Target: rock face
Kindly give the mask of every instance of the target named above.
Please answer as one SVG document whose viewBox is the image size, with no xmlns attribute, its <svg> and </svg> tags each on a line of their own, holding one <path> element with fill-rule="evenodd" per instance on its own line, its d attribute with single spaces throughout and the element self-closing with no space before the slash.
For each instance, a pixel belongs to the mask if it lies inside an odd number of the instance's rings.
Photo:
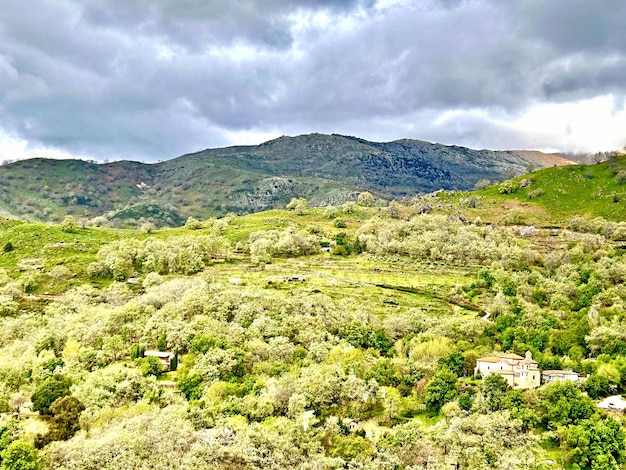
<svg viewBox="0 0 626 470">
<path fill-rule="evenodd" d="M 501 151 L 479 150 L 406 139 L 385 143 L 370 142 L 359 138 L 339 135 L 310 134 L 294 137 L 281 137 L 256 146 L 241 146 L 206 150 L 160 163 L 150 165 L 134 162 L 118 162 L 100 165 L 82 161 L 66 161 L 38 159 L 23 161 L 0 167 L 0 213 L 34 220 L 55 220 L 68 213 L 87 218 L 108 213 L 111 218 L 118 211 L 130 211 L 134 219 L 143 212 L 131 210 L 135 206 L 164 208 L 166 220 L 184 220 L 187 216 L 201 217 L 218 216 L 231 212 L 242 213 L 282 207 L 293 197 L 306 197 L 313 205 L 336 204 L 355 198 L 360 191 L 367 190 L 385 198 L 395 198 L 443 189 L 470 189 L 481 179 L 497 181 L 528 172 L 530 169 L 570 163 L 562 157 L 533 151 Z"/>
</svg>

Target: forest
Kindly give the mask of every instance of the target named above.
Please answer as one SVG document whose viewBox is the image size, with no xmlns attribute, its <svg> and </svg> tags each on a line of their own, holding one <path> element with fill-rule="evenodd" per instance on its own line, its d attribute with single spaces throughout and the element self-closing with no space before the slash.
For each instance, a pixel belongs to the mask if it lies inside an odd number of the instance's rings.
<svg viewBox="0 0 626 470">
<path fill-rule="evenodd" d="M 388 204 L 367 193 L 341 206 L 310 208 L 304 199 L 294 199 L 285 210 L 202 220 L 191 218 L 180 228 L 115 229 L 85 226 L 69 216 L 58 225 L 0 220 L 0 464 L 3 469 L 271 469 L 290 468 L 313 469 L 623 469 L 626 452 L 623 414 L 598 408 L 599 400 L 626 391 L 626 296 L 625 223 L 596 217 L 573 216 L 561 224 L 528 225 L 514 210 L 496 216 L 482 197 L 443 193 Z M 524 354 L 529 350 L 541 370 L 569 370 L 579 373 L 579 381 L 560 381 L 526 389 L 513 388 L 499 375 L 473 375 L 477 358 L 505 353 Z M 151 351 L 171 354 L 167 368 Z"/>
</svg>

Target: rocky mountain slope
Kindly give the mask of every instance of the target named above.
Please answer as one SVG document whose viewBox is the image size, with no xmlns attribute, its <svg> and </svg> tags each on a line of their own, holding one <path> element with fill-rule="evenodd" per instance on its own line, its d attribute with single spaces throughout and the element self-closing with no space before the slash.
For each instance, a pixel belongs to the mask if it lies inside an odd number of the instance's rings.
<svg viewBox="0 0 626 470">
<path fill-rule="evenodd" d="M 36 220 L 56 220 L 66 214 L 89 218 L 101 215 L 131 223 L 145 217 L 163 224 L 176 225 L 189 216 L 201 217 L 218 216 L 230 212 L 243 213 L 284 206 L 292 197 L 306 197 L 312 205 L 338 204 L 356 196 L 360 191 L 368 190 L 383 198 L 398 198 L 441 189 L 470 189 L 479 179 L 497 181 L 526 173 L 529 169 L 570 163 L 564 158 L 532 151 L 501 151 L 479 150 L 406 139 L 385 143 L 370 142 L 359 138 L 337 135 L 310 134 L 294 137 L 281 137 L 256 146 L 240 146 L 205 150 L 156 164 L 146 164 L 124 161 L 106 164 L 98 164 L 76 160 L 56 160 L 36 159 L 21 161 L 0 167 L 0 210 L 4 215 Z"/>
</svg>

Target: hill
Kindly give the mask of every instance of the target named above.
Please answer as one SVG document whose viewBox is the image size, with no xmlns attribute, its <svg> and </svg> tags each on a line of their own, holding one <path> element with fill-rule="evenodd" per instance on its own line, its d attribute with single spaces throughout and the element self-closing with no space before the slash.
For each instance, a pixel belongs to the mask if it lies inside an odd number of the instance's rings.
<svg viewBox="0 0 626 470">
<path fill-rule="evenodd" d="M 512 211 L 523 217 L 523 222 L 541 225 L 566 225 L 574 217 L 584 217 L 588 219 L 600 217 L 609 221 L 618 222 L 626 220 L 626 155 L 612 157 L 609 161 L 591 165 L 574 165 L 546 168 L 499 183 L 494 184 L 484 189 L 467 193 L 445 194 L 439 197 L 455 205 L 458 201 L 472 199 L 472 206 L 463 209 L 467 217 L 480 217 L 484 220 L 497 221 L 506 216 L 511 217 Z"/>
<path fill-rule="evenodd" d="M 312 205 L 340 204 L 366 189 L 385 199 L 399 198 L 441 189 L 470 189 L 481 179 L 499 181 L 538 168 L 569 163 L 565 158 L 540 152 L 475 150 L 406 139 L 385 143 L 370 142 L 359 138 L 336 135 L 311 134 L 294 137 L 283 137 L 255 146 L 240 146 L 207 150 L 155 164 L 124 161 L 106 164 L 97 164 L 85 161 L 36 159 L 21 161 L 0 167 L 0 213 L 29 220 L 54 221 L 68 214 L 85 219 L 103 215 L 130 226 L 141 219 L 148 219 L 159 225 L 176 225 L 190 216 L 204 218 L 234 212 L 238 214 L 283 207 L 293 197 L 306 197 Z"/>
<path fill-rule="evenodd" d="M 622 418 L 597 409 L 597 400 L 608 395 L 625 392 L 626 325 L 624 321 L 626 262 L 620 245 L 597 235 L 564 230 L 517 228 L 454 217 L 466 209 L 481 210 L 481 203 L 503 195 L 467 193 L 463 197 L 442 192 L 387 208 L 352 204 L 301 211 L 276 210 L 188 223 L 185 226 L 150 232 L 0 220 L 0 454 L 3 468 L 588 468 L 603 457 L 617 463 L 604 468 L 621 468 L 626 448 Z M 529 371 L 570 370 L 588 378 L 584 383 L 558 382 L 527 389 L 497 374 L 473 377 L 478 358 L 533 356 Z M 144 351 L 158 349 L 177 358 L 166 370 L 154 356 L 143 357 Z M 475 209 L 460 200 L 483 197 Z M 430 200 L 433 214 L 421 209 Z"/>
</svg>

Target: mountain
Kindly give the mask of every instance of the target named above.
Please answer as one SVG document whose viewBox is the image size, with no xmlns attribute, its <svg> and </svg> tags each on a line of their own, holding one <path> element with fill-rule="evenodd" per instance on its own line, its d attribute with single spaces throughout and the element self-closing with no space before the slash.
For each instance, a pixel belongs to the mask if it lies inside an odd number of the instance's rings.
<svg viewBox="0 0 626 470">
<path fill-rule="evenodd" d="M 360 138 L 337 135 L 310 134 L 294 137 L 281 137 L 256 146 L 239 146 L 205 150 L 155 164 L 124 161 L 104 164 L 75 160 L 30 159 L 0 167 L 0 214 L 34 220 L 57 220 L 66 214 L 88 218 L 103 215 L 122 224 L 133 223 L 142 218 L 149 219 L 161 225 L 176 225 L 189 216 L 202 218 L 223 215 L 229 212 L 244 213 L 284 206 L 292 197 L 306 197 L 312 205 L 339 204 L 365 190 L 387 199 L 398 198 L 441 189 L 471 189 L 479 179 L 498 181 L 525 173 L 534 168 L 569 164 L 566 158 L 533 151 L 501 151 L 479 150 L 406 139 L 385 143 L 370 142 Z"/>
</svg>

